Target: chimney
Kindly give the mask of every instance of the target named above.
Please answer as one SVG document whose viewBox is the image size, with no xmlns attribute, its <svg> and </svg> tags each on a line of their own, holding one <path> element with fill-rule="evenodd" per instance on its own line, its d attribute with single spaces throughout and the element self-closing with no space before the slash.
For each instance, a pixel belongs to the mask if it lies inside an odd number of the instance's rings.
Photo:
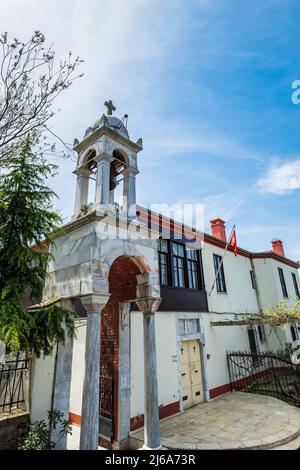
<svg viewBox="0 0 300 470">
<path fill-rule="evenodd" d="M 283 257 L 285 257 L 285 254 L 283 244 L 281 240 L 277 239 L 276 239 L 272 241 L 272 250 L 277 254 Z"/>
<path fill-rule="evenodd" d="M 211 226 L 212 236 L 213 236 L 226 242 L 226 234 L 225 223 L 222 219 L 218 218 L 210 221 Z"/>
</svg>

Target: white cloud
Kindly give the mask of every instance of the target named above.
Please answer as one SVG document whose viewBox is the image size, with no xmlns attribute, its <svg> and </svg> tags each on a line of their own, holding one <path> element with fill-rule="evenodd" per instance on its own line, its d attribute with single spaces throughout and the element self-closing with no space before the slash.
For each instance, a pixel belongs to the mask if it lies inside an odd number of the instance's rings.
<svg viewBox="0 0 300 470">
<path fill-rule="evenodd" d="M 263 192 L 267 192 L 273 194 L 279 194 L 283 195 L 295 190 L 300 189 L 300 159 L 294 161 L 274 166 L 270 168 L 265 177 L 259 180 L 257 184 Z"/>
<path fill-rule="evenodd" d="M 205 213 L 206 225 L 211 220 L 218 217 L 222 218 L 227 223 L 229 229 L 230 223 L 234 221 L 240 215 L 242 211 L 242 207 L 246 200 L 246 193 L 242 195 L 242 191 L 240 189 L 238 199 L 235 191 L 228 191 L 221 194 L 207 196 L 203 200 L 205 207 Z"/>
</svg>

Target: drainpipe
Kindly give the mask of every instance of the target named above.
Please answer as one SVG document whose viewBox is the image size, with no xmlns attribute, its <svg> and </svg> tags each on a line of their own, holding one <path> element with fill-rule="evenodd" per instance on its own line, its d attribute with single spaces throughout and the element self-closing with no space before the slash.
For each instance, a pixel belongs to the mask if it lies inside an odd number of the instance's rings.
<svg viewBox="0 0 300 470">
<path fill-rule="evenodd" d="M 252 256 L 250 260 L 251 264 L 251 268 L 253 273 L 255 285 L 255 289 L 258 305 L 260 314 L 261 313 L 263 313 L 261 298 L 258 285 L 256 273 L 254 262 Z"/>
</svg>

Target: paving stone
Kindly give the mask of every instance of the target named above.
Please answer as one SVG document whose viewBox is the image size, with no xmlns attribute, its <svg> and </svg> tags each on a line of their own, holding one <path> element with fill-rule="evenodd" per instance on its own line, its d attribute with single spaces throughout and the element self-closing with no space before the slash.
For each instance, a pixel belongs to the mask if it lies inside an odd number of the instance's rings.
<svg viewBox="0 0 300 470">
<path fill-rule="evenodd" d="M 263 445 L 270 446 L 278 441 L 294 436 L 300 427 L 300 410 L 275 398 L 247 393 L 237 392 L 224 395 L 201 405 L 192 408 L 179 415 L 165 419 L 161 424 L 161 438 L 163 446 L 180 449 L 194 449 L 198 446 L 202 449 L 220 449 L 258 447 Z M 131 434 L 143 439 L 143 432 Z M 297 448 L 296 442 L 290 446 Z M 285 449 L 289 444 L 284 444 Z"/>
</svg>

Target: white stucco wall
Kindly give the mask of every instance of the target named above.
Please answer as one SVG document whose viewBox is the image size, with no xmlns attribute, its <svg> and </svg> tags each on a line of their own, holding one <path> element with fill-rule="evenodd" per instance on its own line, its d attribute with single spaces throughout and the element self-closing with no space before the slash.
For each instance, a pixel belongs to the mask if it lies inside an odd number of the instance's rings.
<svg viewBox="0 0 300 470">
<path fill-rule="evenodd" d="M 296 299 L 296 295 L 292 277 L 293 272 L 296 276 L 299 289 L 300 291 L 300 285 L 299 281 L 298 270 L 285 264 L 269 258 L 264 259 L 255 259 L 254 262 L 260 293 L 263 308 L 269 308 L 277 304 L 283 298 L 283 294 L 278 273 L 278 267 L 280 267 L 283 271 L 284 276 L 290 303 L 295 303 Z"/>
<path fill-rule="evenodd" d="M 56 352 L 56 348 L 54 348 L 53 354 L 45 358 L 36 359 L 32 369 L 33 373 L 31 389 L 31 397 L 30 416 L 31 422 L 38 420 L 46 419 L 49 411 L 51 408 L 53 384 L 54 370 Z"/>
<path fill-rule="evenodd" d="M 70 411 L 78 415 L 81 415 L 82 396 L 84 375 L 85 365 L 84 361 L 85 359 L 85 350 L 86 328 L 86 320 L 81 320 L 76 322 L 76 327 L 77 337 L 74 341 L 73 348 L 72 377 L 71 381 L 70 398 Z"/>
<path fill-rule="evenodd" d="M 155 316 L 158 380 L 158 385 L 159 405 L 164 406 L 177 401 L 179 396 L 178 391 L 179 387 L 177 366 L 176 335 L 176 322 L 174 313 L 165 312 L 161 313 L 157 312 Z M 143 320 L 141 312 L 131 312 L 131 414 L 131 418 L 143 414 L 144 410 L 144 374 L 143 331 Z"/>
<path fill-rule="evenodd" d="M 209 293 L 213 284 L 215 277 L 214 263 L 213 256 L 215 254 L 223 257 L 223 265 L 227 293 L 217 293 L 216 285 L 210 296 L 208 294 L 208 303 L 209 311 L 214 312 L 226 312 L 233 313 L 258 312 L 258 306 L 256 293 L 252 286 L 250 274 L 251 268 L 251 263 L 249 258 L 242 256 L 236 256 L 231 252 L 227 251 L 225 257 L 224 250 L 213 245 L 205 243 L 202 252 L 204 276 L 207 293 Z"/>
</svg>

